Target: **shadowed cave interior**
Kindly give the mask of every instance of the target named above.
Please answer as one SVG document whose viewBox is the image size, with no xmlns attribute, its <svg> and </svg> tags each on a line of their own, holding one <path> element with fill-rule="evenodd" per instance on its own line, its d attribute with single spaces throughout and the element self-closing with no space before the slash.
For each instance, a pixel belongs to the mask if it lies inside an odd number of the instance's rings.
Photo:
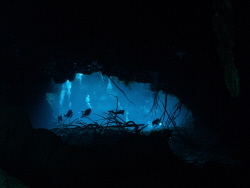
<svg viewBox="0 0 250 188">
<path fill-rule="evenodd" d="M 1 7 L 0 58 L 1 62 L 0 75 L 0 187 L 7 188 L 20 187 L 24 188 L 65 187 L 173 187 L 249 187 L 249 83 L 248 58 L 249 44 L 248 17 L 249 12 L 244 3 L 227 0 L 205 1 L 123 1 L 82 1 L 78 3 L 62 1 L 58 3 L 42 1 L 38 2 L 25 2 L 21 1 L 5 1 Z"/>
</svg>

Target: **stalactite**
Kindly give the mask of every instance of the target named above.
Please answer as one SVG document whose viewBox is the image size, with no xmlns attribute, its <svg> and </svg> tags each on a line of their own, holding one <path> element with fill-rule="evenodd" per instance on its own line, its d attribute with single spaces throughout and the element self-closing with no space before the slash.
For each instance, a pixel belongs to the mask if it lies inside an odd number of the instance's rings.
<svg viewBox="0 0 250 188">
<path fill-rule="evenodd" d="M 215 13 L 214 14 L 213 24 L 213 28 L 216 34 L 218 44 L 217 51 L 220 57 L 224 70 L 225 83 L 227 88 L 231 94 L 232 97 L 236 97 L 239 96 L 240 91 L 238 73 L 234 61 L 232 49 L 234 44 L 233 42 L 232 29 L 233 31 L 232 20 L 232 4 L 231 0 L 215 0 L 213 4 Z"/>
</svg>

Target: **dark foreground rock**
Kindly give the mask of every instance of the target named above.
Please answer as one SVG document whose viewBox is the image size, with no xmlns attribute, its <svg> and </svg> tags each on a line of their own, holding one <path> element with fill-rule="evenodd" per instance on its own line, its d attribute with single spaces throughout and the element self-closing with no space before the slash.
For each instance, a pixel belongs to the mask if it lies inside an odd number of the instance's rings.
<svg viewBox="0 0 250 188">
<path fill-rule="evenodd" d="M 30 187 L 24 184 L 24 183 L 17 179 L 11 176 L 4 171 L 0 169 L 0 187 L 3 188 L 30 188 Z"/>
<path fill-rule="evenodd" d="M 86 147 L 70 145 L 64 142 L 60 138 L 50 131 L 45 129 L 33 129 L 29 121 L 28 116 L 23 108 L 15 107 L 4 107 L 0 108 L 2 116 L 0 126 L 1 133 L 0 136 L 0 166 L 11 175 L 18 178 L 31 187 L 37 188 L 42 187 L 101 187 L 105 186 L 112 187 L 143 187 L 188 187 L 186 186 L 199 187 L 228 186 L 233 185 L 239 187 L 243 184 L 246 178 L 242 168 L 238 167 L 232 168 L 227 168 L 217 163 L 208 163 L 202 168 L 195 167 L 194 165 L 185 163 L 172 154 L 166 135 L 161 134 L 157 135 L 137 135 L 133 134 L 114 143 L 110 144 L 97 145 L 90 147 Z"/>
</svg>

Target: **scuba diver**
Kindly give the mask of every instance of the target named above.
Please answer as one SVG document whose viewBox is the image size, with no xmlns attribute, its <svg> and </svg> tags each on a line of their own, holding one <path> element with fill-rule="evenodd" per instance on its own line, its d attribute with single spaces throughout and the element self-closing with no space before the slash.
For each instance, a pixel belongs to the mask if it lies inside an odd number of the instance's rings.
<svg viewBox="0 0 250 188">
<path fill-rule="evenodd" d="M 114 112 L 113 110 L 109 111 L 108 112 L 115 114 L 120 114 L 124 115 L 124 110 L 119 110 Z"/>
<path fill-rule="evenodd" d="M 73 115 L 73 111 L 71 110 L 69 110 L 65 116 L 64 114 L 64 117 L 71 118 Z"/>
<path fill-rule="evenodd" d="M 90 115 L 91 111 L 90 107 L 89 109 L 84 110 L 86 111 L 82 111 L 81 110 L 82 114 L 81 118 L 85 117 L 89 115 Z"/>
<path fill-rule="evenodd" d="M 155 119 L 152 123 L 153 127 L 155 125 L 161 125 L 161 121 L 158 117 L 157 119 Z"/>
<path fill-rule="evenodd" d="M 58 122 L 56 123 L 59 123 L 63 121 L 62 116 L 63 115 L 59 115 L 58 118 Z"/>
</svg>

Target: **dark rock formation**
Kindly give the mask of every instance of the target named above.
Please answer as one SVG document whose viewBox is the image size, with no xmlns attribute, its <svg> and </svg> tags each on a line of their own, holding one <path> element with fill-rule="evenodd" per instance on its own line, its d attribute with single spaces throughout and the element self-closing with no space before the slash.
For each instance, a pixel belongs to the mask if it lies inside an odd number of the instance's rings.
<svg viewBox="0 0 250 188">
<path fill-rule="evenodd" d="M 2 115 L 0 127 L 1 131 L 0 141 L 1 145 L 0 160 L 0 166 L 14 176 L 22 180 L 32 187 L 51 187 L 55 186 L 66 187 L 80 187 L 84 186 L 91 187 L 99 187 L 105 185 L 113 187 L 127 186 L 131 185 L 136 186 L 151 186 L 160 187 L 164 185 L 173 186 L 193 185 L 195 187 L 204 187 L 205 185 L 229 185 L 232 183 L 239 184 L 237 173 L 235 178 L 231 177 L 228 179 L 231 174 L 236 172 L 241 173 L 240 168 L 233 168 L 227 169 L 220 165 L 204 165 L 213 170 L 199 169 L 180 160 L 172 153 L 168 145 L 167 140 L 171 133 L 156 132 L 148 136 L 133 134 L 114 143 L 109 145 L 98 145 L 86 148 L 74 145 L 69 145 L 65 143 L 51 131 L 43 129 L 32 129 L 27 114 L 24 109 L 17 107 L 2 107 L 1 110 Z M 216 178 L 220 178 L 219 184 Z M 218 174 L 218 169 L 222 172 Z M 245 176 L 241 176 L 243 181 Z"/>
<path fill-rule="evenodd" d="M 11 176 L 4 171 L 0 169 L 0 184 L 1 188 L 30 188 L 30 187 L 26 185 L 19 180 Z"/>
</svg>

